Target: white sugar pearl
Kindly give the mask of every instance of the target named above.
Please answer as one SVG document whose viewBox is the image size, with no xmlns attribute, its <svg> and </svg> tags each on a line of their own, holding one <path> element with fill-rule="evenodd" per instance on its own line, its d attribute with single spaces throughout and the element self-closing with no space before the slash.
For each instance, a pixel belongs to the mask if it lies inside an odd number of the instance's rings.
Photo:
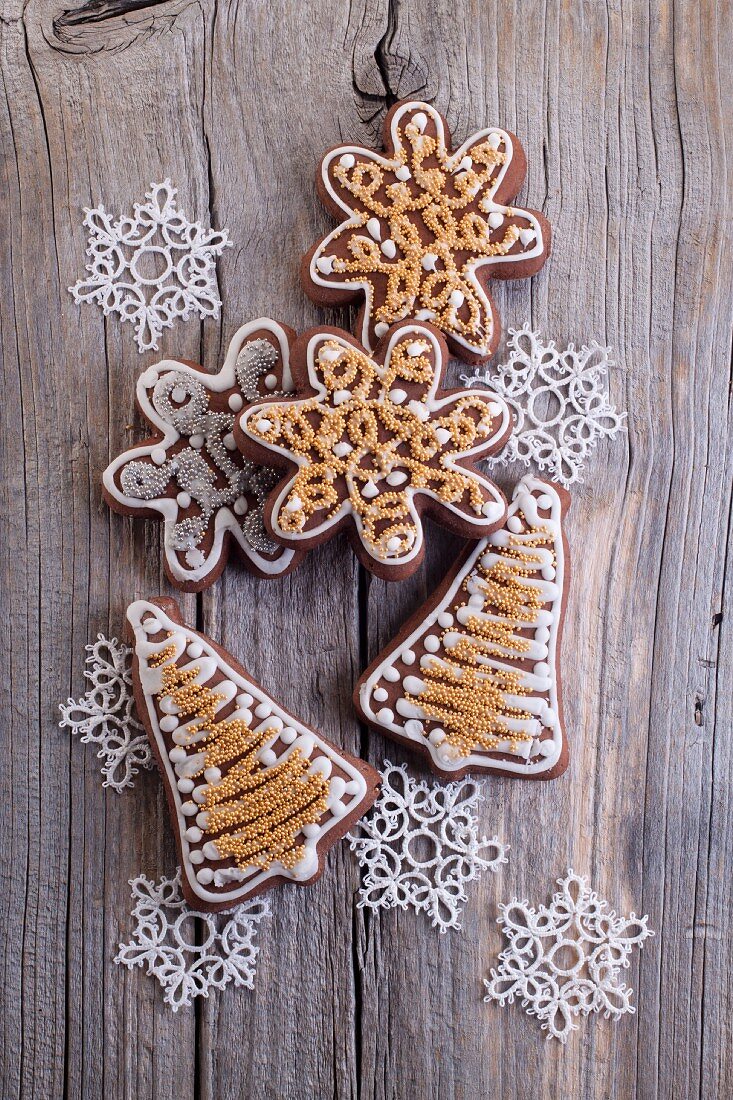
<svg viewBox="0 0 733 1100">
<path fill-rule="evenodd" d="M 271 391 L 275 389 L 277 385 L 278 380 L 276 374 L 268 374 L 264 380 L 264 384 L 266 389 Z"/>
<path fill-rule="evenodd" d="M 182 491 L 177 494 L 176 501 L 180 508 L 185 509 L 190 507 L 192 498 L 188 492 Z"/>
<path fill-rule="evenodd" d="M 228 400 L 229 408 L 235 413 L 240 411 L 243 406 L 243 399 L 241 395 L 235 393 L 230 396 Z"/>
<path fill-rule="evenodd" d="M 204 434 L 197 433 L 190 436 L 189 441 L 190 445 L 195 449 L 200 449 L 204 446 L 205 440 Z"/>
</svg>

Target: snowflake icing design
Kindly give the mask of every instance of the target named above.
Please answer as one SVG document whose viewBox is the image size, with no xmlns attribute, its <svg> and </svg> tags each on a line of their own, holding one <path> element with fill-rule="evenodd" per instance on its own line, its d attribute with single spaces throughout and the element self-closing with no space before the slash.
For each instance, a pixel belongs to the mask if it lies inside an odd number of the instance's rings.
<svg viewBox="0 0 733 1100">
<path fill-rule="evenodd" d="M 297 468 L 293 476 L 282 481 L 273 495 L 268 521 L 277 540 L 306 549 L 333 534 L 352 516 L 357 533 L 356 550 L 366 567 L 388 578 L 397 567 L 417 568 L 423 552 L 423 526 L 415 498 L 421 494 L 438 521 L 443 510 L 478 537 L 496 528 L 506 513 L 505 501 L 492 482 L 473 467 L 472 460 L 499 447 L 508 432 L 509 412 L 504 402 L 479 391 L 441 391 L 446 347 L 433 327 L 406 322 L 396 326 L 373 358 L 349 337 L 333 329 L 308 335 L 296 344 L 292 361 L 306 360 L 307 373 L 300 388 L 313 395 L 295 401 L 263 403 L 244 410 L 237 423 L 237 441 L 246 454 L 253 446 L 252 455 Z"/>
<path fill-rule="evenodd" d="M 371 815 L 359 824 L 364 835 L 350 835 L 348 839 L 361 867 L 367 871 L 361 887 L 358 907 L 374 909 L 411 908 L 428 913 L 433 925 L 443 933 L 449 928 L 460 929 L 459 917 L 467 897 L 465 886 L 485 870 L 496 871 L 507 859 L 508 847 L 495 836 L 491 839 L 478 835 L 477 805 L 483 799 L 475 782 L 466 780 L 440 786 L 410 779 L 405 765 L 397 766 L 385 761 L 381 774 L 381 793 Z"/>
<path fill-rule="evenodd" d="M 279 472 L 245 459 L 237 449 L 232 431 L 236 415 L 247 403 L 291 389 L 288 336 L 282 326 L 264 317 L 241 327 L 234 337 L 220 371 L 212 376 L 199 367 L 167 359 L 150 367 L 137 380 L 137 402 L 143 416 L 154 428 L 156 436 L 124 452 L 111 463 L 102 477 L 109 505 L 124 514 L 159 515 L 164 519 L 165 568 L 173 584 L 187 591 L 201 590 L 216 580 L 228 555 L 228 539 L 233 539 L 250 570 L 262 576 L 279 576 L 294 566 L 294 552 L 273 542 L 265 529 L 263 514 L 266 497 L 279 481 Z"/>
<path fill-rule="evenodd" d="M 499 906 L 500 915 L 497 919 L 509 941 L 509 946 L 499 954 L 500 965 L 484 982 L 488 991 L 484 1001 L 496 1000 L 501 1005 L 519 998 L 526 1011 L 540 1019 L 544 1030 L 565 1044 L 570 1032 L 579 1028 L 572 1018 L 599 1012 L 615 1020 L 636 1010 L 630 1001 L 634 992 L 619 980 L 622 969 L 628 968 L 631 950 L 654 934 L 647 926 L 648 917 L 618 916 L 588 885 L 587 880 L 569 869 L 566 877 L 557 879 L 560 890 L 553 896 L 551 905 L 534 909 L 525 901 L 514 899 L 508 904 Z"/>
<path fill-rule="evenodd" d="M 102 760 L 103 787 L 111 787 L 118 792 L 134 785 L 132 778 L 140 768 L 150 769 L 154 766 L 148 740 L 142 725 L 135 716 L 132 686 L 131 649 L 114 638 L 108 639 L 100 633 L 96 641 L 85 646 L 89 655 L 85 662 L 92 667 L 84 670 L 84 676 L 93 685 L 80 700 L 69 699 L 58 705 L 63 717 L 58 725 L 80 735 L 81 742 L 99 745 L 98 757 Z"/>
<path fill-rule="evenodd" d="M 500 336 L 496 310 L 487 291 L 489 276 L 504 278 L 533 275 L 546 260 L 550 229 L 540 213 L 508 205 L 521 187 L 525 172 L 524 154 L 515 136 L 494 126 L 475 133 L 456 151 L 452 151 L 451 136 L 441 115 L 430 104 L 410 100 L 396 105 L 384 120 L 385 155 L 352 144 L 331 150 L 323 160 L 318 186 L 326 205 L 336 216 L 348 218 L 312 250 L 307 259 L 307 289 L 316 300 L 329 304 L 335 296 L 350 300 L 364 293 L 365 305 L 361 315 L 361 342 L 370 350 L 391 324 L 409 315 L 432 322 L 446 334 L 457 356 L 484 360 L 492 354 Z"/>
<path fill-rule="evenodd" d="M 460 375 L 466 386 L 484 385 L 507 402 L 513 411 L 514 430 L 503 450 L 488 460 L 488 467 L 505 466 L 516 460 L 529 467 L 532 462 L 565 488 L 582 480 L 581 472 L 589 455 L 602 437 L 614 438 L 624 429 L 625 415 L 609 403 L 607 388 L 608 368 L 614 365 L 610 349 L 594 342 L 577 350 L 572 342 L 564 351 L 558 351 L 553 341 L 543 345 L 538 334 L 526 323 L 521 329 L 510 329 L 509 360 L 499 367 L 479 373 Z"/>
<path fill-rule="evenodd" d="M 120 943 L 114 962 L 129 968 L 146 965 L 148 974 L 156 978 L 164 991 L 164 1000 L 176 1013 L 180 1007 L 190 1005 L 193 998 L 200 996 L 208 997 L 211 988 L 222 990 L 229 982 L 253 989 L 258 949 L 254 942 L 259 922 L 271 913 L 266 899 L 254 899 L 241 903 L 224 915 L 215 915 L 190 909 L 181 894 L 180 868 L 173 879 L 163 877 L 156 883 L 141 875 L 130 881 L 134 906 L 131 916 L 134 922 L 133 937 L 129 943 Z"/>
<path fill-rule="evenodd" d="M 120 319 L 134 323 L 139 352 L 156 348 L 163 329 L 172 327 L 175 318 L 186 320 L 192 315 L 218 317 L 221 303 L 216 290 L 215 260 L 231 243 L 225 230 L 204 229 L 198 222 L 190 222 L 176 206 L 176 190 L 167 178 L 163 183 L 153 183 L 144 203 L 135 203 L 133 216 L 112 217 L 102 205 L 93 209 L 85 208 L 84 226 L 89 230 L 87 276 L 68 288 L 77 303 L 96 302 L 107 316 L 116 312 Z"/>
</svg>

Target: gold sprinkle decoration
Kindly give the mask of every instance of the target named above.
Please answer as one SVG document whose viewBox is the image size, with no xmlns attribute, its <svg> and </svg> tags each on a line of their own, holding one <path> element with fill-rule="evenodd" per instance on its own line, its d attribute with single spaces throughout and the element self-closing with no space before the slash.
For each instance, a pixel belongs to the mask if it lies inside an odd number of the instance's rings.
<svg viewBox="0 0 733 1100">
<path fill-rule="evenodd" d="M 422 309 L 424 317 L 480 355 L 490 348 L 495 326 L 490 302 L 476 280 L 476 266 L 492 258 L 522 261 L 539 256 L 534 213 L 496 204 L 494 193 L 513 156 L 502 131 L 479 135 L 458 153 L 450 153 L 439 128 L 434 135 L 425 131 L 429 118 L 420 104 L 420 111 L 406 112 L 398 126 L 398 137 L 392 157 L 375 157 L 371 151 L 350 147 L 330 153 L 323 165 L 333 190 L 350 208 L 352 216 L 320 244 L 312 262 L 319 282 L 330 284 L 366 284 L 371 288 L 371 323 L 387 326 Z"/>
<path fill-rule="evenodd" d="M 519 669 L 494 669 L 482 662 L 481 657 L 520 662 L 529 648 L 529 640 L 518 632 L 535 627 L 543 602 L 542 592 L 526 580 L 539 569 L 542 558 L 537 549 L 549 549 L 555 559 L 552 535 L 545 527 L 528 527 L 529 537 L 510 536 L 509 546 L 501 548 L 501 557 L 487 568 L 480 558 L 471 580 L 483 591 L 486 600 L 506 622 L 491 622 L 469 615 L 464 628 L 469 637 L 463 637 L 438 660 L 434 656 L 421 672 L 425 688 L 418 697 L 405 693 L 406 699 L 419 707 L 426 717 L 441 725 L 446 734 L 446 741 L 463 758 L 478 748 L 491 751 L 508 742 L 513 753 L 520 742 L 533 741 L 531 734 L 511 729 L 505 719 L 530 720 L 534 715 L 509 702 L 507 696 L 520 697 L 530 694 L 530 689 L 522 683 Z"/>
<path fill-rule="evenodd" d="M 157 697 L 159 702 L 170 699 L 182 721 L 189 718 L 187 745 L 192 754 L 204 753 L 202 764 L 189 778 L 201 777 L 209 769 L 226 769 L 219 779 L 208 782 L 201 810 L 207 817 L 203 840 L 213 840 L 222 859 L 232 857 L 239 868 L 255 866 L 267 871 L 275 860 L 288 870 L 292 870 L 303 858 L 306 846 L 296 840 L 303 827 L 317 822 L 326 811 L 330 784 L 318 771 L 308 775 L 310 763 L 296 746 L 278 763 L 266 768 L 257 757 L 277 733 L 274 727 L 257 732 L 241 719 L 215 721 L 217 705 L 225 697 L 208 687 L 194 682 L 200 670 L 196 667 L 183 670 L 170 662 L 175 656 L 175 645 L 169 645 L 151 658 L 150 666 L 161 667 L 162 688 Z"/>
<path fill-rule="evenodd" d="M 415 491 L 426 491 L 437 501 L 459 510 L 468 520 L 485 517 L 485 507 L 496 508 L 491 483 L 468 466 L 457 464 L 460 457 L 476 448 L 489 449 L 498 413 L 494 396 L 469 391 L 446 401 L 436 413 L 427 406 L 442 373 L 442 364 L 435 366 L 422 330 L 406 329 L 406 335 L 395 343 L 383 368 L 363 350 L 331 338 L 323 341 L 313 368 L 322 394 L 298 401 L 270 403 L 251 409 L 246 421 L 246 433 L 269 448 L 288 451 L 298 469 L 286 498 L 272 516 L 273 525 L 286 535 L 297 535 L 328 526 L 342 515 L 345 501 L 351 505 L 362 541 L 374 558 L 396 560 L 410 553 L 421 532 L 412 501 Z"/>
</svg>

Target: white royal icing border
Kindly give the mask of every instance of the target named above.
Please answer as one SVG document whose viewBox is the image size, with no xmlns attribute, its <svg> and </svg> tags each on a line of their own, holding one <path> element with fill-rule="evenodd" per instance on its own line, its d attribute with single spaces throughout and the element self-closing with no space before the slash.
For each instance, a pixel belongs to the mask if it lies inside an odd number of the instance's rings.
<svg viewBox="0 0 733 1100">
<path fill-rule="evenodd" d="M 305 882 L 315 876 L 319 868 L 318 845 L 332 828 L 351 813 L 367 794 L 367 783 L 361 772 L 315 731 L 307 727 L 286 711 L 261 687 L 231 667 L 206 637 L 174 622 L 158 605 L 139 599 L 127 608 L 127 617 L 134 631 L 139 681 L 144 695 L 149 719 L 176 808 L 176 824 L 180 839 L 183 871 L 194 894 L 206 903 L 237 902 L 270 878 L 278 877 Z M 298 736 L 278 761 L 283 761 L 296 746 L 307 757 L 317 745 L 319 751 L 350 777 L 347 782 L 355 788 L 342 796 L 339 816 L 333 815 L 312 835 L 301 837 L 307 852 L 304 860 L 291 870 L 274 862 L 267 871 L 254 867 L 250 873 L 236 871 L 243 885 L 226 893 L 210 891 L 198 881 L 185 832 L 190 823 L 182 808 L 184 801 L 177 785 L 178 778 L 170 761 L 165 738 L 160 728 L 155 699 L 162 686 L 162 665 L 151 669 L 148 662 L 151 656 L 174 644 L 175 654 L 165 665 L 177 663 L 192 641 L 201 646 L 202 654 L 179 667 L 191 668 L 204 662 L 222 673 L 237 691 L 231 694 L 230 699 L 241 692 L 249 693 L 256 702 L 270 708 L 268 716 L 254 729 L 266 728 L 273 717 L 297 731 Z M 171 636 L 152 642 L 143 622 L 145 615 L 153 615 L 163 631 L 171 631 Z M 204 667 L 195 682 L 204 684 L 209 678 Z M 217 710 L 227 704 L 223 701 L 218 704 Z M 223 682 L 217 685 L 217 690 L 222 691 Z"/>
<path fill-rule="evenodd" d="M 349 498 L 345 499 L 337 512 L 319 525 L 304 532 L 284 531 L 275 520 L 294 485 L 296 474 L 285 483 L 278 494 L 271 512 L 273 533 L 278 537 L 295 543 L 320 537 L 347 515 L 352 516 L 360 536 L 361 543 L 372 559 L 381 566 L 399 568 L 412 561 L 421 553 L 424 541 L 424 525 L 412 501 L 417 494 L 424 495 L 465 521 L 466 514 L 450 502 L 443 501 L 434 490 L 408 487 L 409 514 L 415 524 L 416 538 L 409 551 L 392 560 L 372 553 L 367 542 L 362 537 L 363 525 Z M 476 389 L 455 392 L 441 399 L 435 396 L 443 374 L 441 349 L 435 332 L 415 322 L 415 325 L 403 326 L 393 333 L 389 342 L 383 365 L 375 362 L 378 376 L 387 372 L 394 345 L 416 335 L 431 342 L 435 367 L 425 406 L 432 413 L 438 414 L 443 407 L 454 404 L 463 397 L 474 398 L 486 403 L 486 391 Z M 241 414 L 239 425 L 249 439 L 286 458 L 300 469 L 308 464 L 308 460 L 284 447 L 264 442 L 261 437 L 248 429 L 248 421 L 264 415 L 277 404 L 268 401 L 267 405 L 253 405 Z M 327 341 L 336 341 L 346 350 L 354 350 L 355 345 L 347 339 L 330 332 L 318 332 L 310 338 L 307 349 L 308 380 L 310 386 L 320 397 L 327 397 L 328 391 L 318 377 L 315 361 L 315 352 L 318 345 Z M 501 397 L 497 397 L 494 403 L 501 406 L 501 422 L 499 428 L 475 447 L 459 453 L 460 459 L 488 451 L 496 441 L 506 434 L 511 418 L 509 408 Z M 482 486 L 496 506 L 504 513 L 504 499 L 492 481 L 475 468 L 468 468 L 455 461 L 449 461 L 446 466 L 472 478 Z M 484 516 L 470 516 L 471 526 L 477 530 L 496 526 L 498 514 Z M 288 403 L 294 405 L 309 403 L 313 398 L 305 398 Z"/>
<path fill-rule="evenodd" d="M 284 329 L 276 321 L 263 317 L 241 326 L 231 340 L 223 365 L 217 374 L 210 375 L 177 360 L 163 360 L 146 369 L 137 379 L 136 396 L 144 417 L 162 434 L 162 439 L 126 450 L 111 462 L 103 473 L 103 484 L 111 496 L 123 507 L 136 510 L 143 508 L 158 512 L 164 520 L 164 553 L 172 576 L 182 582 L 197 582 L 207 577 L 220 561 L 225 534 L 231 534 L 243 552 L 263 574 L 272 577 L 280 575 L 289 568 L 295 553 L 285 547 L 275 559 L 264 557 L 244 537 L 240 520 L 229 507 L 218 508 L 214 520 L 214 539 L 208 554 L 200 565 L 183 567 L 171 543 L 172 530 L 178 521 L 180 509 L 175 497 L 159 497 L 148 500 L 126 496 L 116 483 L 115 476 L 119 470 L 133 460 L 149 457 L 155 449 L 172 447 L 181 437 L 174 427 L 161 418 L 148 396 L 162 376 L 172 372 L 193 378 L 211 392 L 219 393 L 236 386 L 236 364 L 240 351 L 256 332 L 266 331 L 277 339 L 282 367 L 282 383 L 284 391 L 293 389 L 289 358 L 289 342 Z"/>
<path fill-rule="evenodd" d="M 331 183 L 329 168 L 333 160 L 346 154 L 358 155 L 371 160 L 387 171 L 394 171 L 398 165 L 396 159 L 388 159 L 380 153 L 360 146 L 344 145 L 330 151 L 323 159 L 321 167 L 322 181 L 330 197 L 349 216 L 321 241 L 311 260 L 309 271 L 311 280 L 317 285 L 325 288 L 353 291 L 362 290 L 366 298 L 360 340 L 370 353 L 374 349 L 369 332 L 373 303 L 372 287 L 368 280 L 346 280 L 339 282 L 322 278 L 316 263 L 326 252 L 331 243 L 346 230 L 364 224 L 353 207 L 344 202 Z M 545 248 L 541 223 L 526 209 L 515 206 L 509 207 L 491 200 L 485 214 L 499 213 L 506 217 L 512 214 L 526 218 L 533 228 L 536 243 L 534 248 L 516 255 L 492 256 L 478 260 L 466 271 L 466 275 L 482 305 L 486 316 L 491 322 L 491 329 L 483 347 L 489 347 L 493 334 L 493 310 L 487 295 L 476 276 L 477 270 L 483 266 L 531 260 L 542 254 Z M 489 127 L 472 134 L 451 156 L 448 162 L 458 165 L 470 147 L 493 134 L 498 135 L 505 146 L 507 156 L 497 175 L 492 192 L 498 189 L 513 158 L 513 144 L 508 133 L 497 127 Z M 407 113 L 421 111 L 427 113 L 435 123 L 438 139 L 445 146 L 445 134 L 442 117 L 431 105 L 420 101 L 409 101 L 396 111 L 391 121 L 391 138 L 395 153 L 403 148 L 397 125 Z M 475 355 L 477 348 L 458 333 L 451 331 L 447 336 Z"/>
<path fill-rule="evenodd" d="M 380 705 L 372 706 L 375 687 L 389 667 L 436 623 L 440 614 L 449 606 L 466 578 L 489 548 L 499 545 L 506 532 L 506 525 L 478 544 L 438 603 L 409 635 L 392 648 L 359 688 L 359 700 L 362 711 L 371 725 L 387 730 L 426 749 L 437 767 L 443 772 L 458 771 L 472 767 L 489 768 L 524 775 L 537 775 L 549 770 L 557 763 L 563 749 L 563 731 L 560 719 L 557 641 L 564 592 L 565 558 L 561 524 L 562 506 L 558 493 L 552 485 L 528 475 L 516 485 L 506 520 L 521 509 L 530 525 L 542 525 L 552 530 L 556 563 L 554 581 L 548 582 L 532 578 L 532 585 L 544 585 L 549 593 L 553 590 L 547 646 L 548 688 L 552 719 L 545 728 L 552 729 L 552 739 L 546 738 L 541 742 L 544 754 L 534 764 L 518 755 L 517 762 L 495 758 L 494 752 L 482 751 L 453 759 L 440 753 L 440 748 L 422 734 L 412 734 L 394 720 L 386 721 L 379 717 Z M 550 516 L 539 518 L 535 494 L 545 495 L 552 500 Z M 521 705 L 527 706 L 523 696 Z"/>
</svg>

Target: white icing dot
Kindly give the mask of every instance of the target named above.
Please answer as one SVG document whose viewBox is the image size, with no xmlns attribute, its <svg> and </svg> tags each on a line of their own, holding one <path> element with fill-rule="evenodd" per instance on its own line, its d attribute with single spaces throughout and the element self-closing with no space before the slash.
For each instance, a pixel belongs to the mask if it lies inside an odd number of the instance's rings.
<svg viewBox="0 0 733 1100">
<path fill-rule="evenodd" d="M 204 777 L 207 782 L 212 785 L 216 785 L 221 781 L 222 775 L 220 769 L 217 767 L 213 766 L 205 769 L 204 773 Z"/>
<path fill-rule="evenodd" d="M 266 434 L 270 431 L 272 427 L 272 422 L 268 419 L 262 416 L 255 425 L 256 430 L 262 434 Z"/>
<path fill-rule="evenodd" d="M 297 730 L 291 726 L 284 726 L 279 735 L 284 744 L 291 745 L 297 737 Z"/>
<path fill-rule="evenodd" d="M 352 452 L 353 448 L 352 445 L 345 441 L 340 441 L 333 445 L 332 449 L 336 457 L 343 458 L 347 455 Z"/>
<path fill-rule="evenodd" d="M 229 396 L 228 402 L 229 408 L 235 413 L 240 411 L 243 406 L 243 399 L 241 395 L 235 393 Z"/>
<path fill-rule="evenodd" d="M 209 820 L 209 815 L 208 811 L 202 811 L 197 814 L 196 819 L 196 823 L 200 828 L 204 829 L 208 828 Z"/>
<path fill-rule="evenodd" d="M 198 807 L 195 802 L 191 801 L 187 801 L 182 804 L 181 809 L 184 816 L 189 817 L 195 816 L 198 812 Z"/>
<path fill-rule="evenodd" d="M 342 353 L 342 349 L 339 347 L 328 346 L 324 344 L 320 347 L 318 356 L 320 361 L 324 363 L 331 363 L 336 361 Z"/>
<path fill-rule="evenodd" d="M 171 397 L 173 401 L 180 403 L 186 400 L 187 392 L 184 386 L 175 386 L 171 391 Z"/>
<path fill-rule="evenodd" d="M 161 629 L 161 623 L 155 616 L 151 616 L 144 621 L 143 626 L 144 631 L 149 634 L 153 634 L 159 632 Z"/>
<path fill-rule="evenodd" d="M 438 624 L 443 628 L 448 628 L 454 624 L 454 619 L 453 615 L 449 613 L 444 611 L 439 614 L 437 620 Z"/>
<path fill-rule="evenodd" d="M 537 499 L 537 503 L 538 507 L 544 510 L 548 510 L 551 509 L 553 502 L 551 497 L 547 494 L 541 494 Z"/>
<path fill-rule="evenodd" d="M 549 641 L 550 633 L 547 627 L 539 627 L 535 632 L 535 640 L 541 644 L 545 644 Z"/>
<path fill-rule="evenodd" d="M 456 289 L 451 292 L 449 300 L 451 305 L 455 308 L 460 308 L 463 304 L 465 300 L 465 295 L 458 289 Z"/>
<path fill-rule="evenodd" d="M 424 321 L 430 321 L 434 319 L 436 315 L 435 311 L 428 309 L 420 309 L 415 315 L 416 319 Z"/>
<path fill-rule="evenodd" d="M 200 805 L 206 801 L 207 795 L 207 785 L 202 784 L 193 791 L 192 796 L 194 802 Z"/>
<path fill-rule="evenodd" d="M 429 271 L 434 271 L 438 258 L 437 254 L 428 252 L 422 258 L 421 263 L 424 270 Z"/>
<path fill-rule="evenodd" d="M 415 341 L 407 345 L 406 352 L 409 357 L 416 357 L 429 351 L 428 347 L 423 341 Z"/>
<path fill-rule="evenodd" d="M 541 573 L 544 580 L 554 580 L 556 575 L 556 571 L 554 567 L 550 565 L 542 567 Z"/>
<path fill-rule="evenodd" d="M 379 339 L 386 334 L 389 328 L 388 324 L 384 322 L 378 322 L 375 326 L 375 334 Z"/>
<path fill-rule="evenodd" d="M 320 826 L 316 823 L 310 823 L 303 826 L 301 830 L 303 834 L 306 838 L 313 838 L 319 834 L 320 830 Z"/>
<path fill-rule="evenodd" d="M 514 515 L 507 519 L 507 529 L 514 533 L 519 533 L 522 531 L 523 527 L 521 519 L 518 516 Z"/>
<path fill-rule="evenodd" d="M 404 389 L 396 388 L 389 392 L 389 399 L 394 404 L 401 404 L 407 399 L 407 393 Z"/>
<path fill-rule="evenodd" d="M 339 163 L 342 167 L 346 169 L 350 169 L 354 167 L 355 163 L 355 159 L 354 155 L 349 153 L 345 153 L 339 158 Z"/>
<path fill-rule="evenodd" d="M 443 743 L 446 739 L 446 733 L 442 728 L 438 727 L 432 730 L 428 736 L 429 741 L 434 745 L 437 746 Z"/>
<path fill-rule="evenodd" d="M 468 602 L 468 606 L 472 608 L 482 608 L 484 604 L 484 596 L 479 593 L 473 593 L 469 598 Z"/>
<path fill-rule="evenodd" d="M 179 507 L 183 509 L 187 509 L 191 504 L 191 497 L 189 493 L 184 491 L 182 491 L 177 494 L 176 500 Z"/>
<path fill-rule="evenodd" d="M 383 687 L 379 687 L 374 690 L 373 695 L 375 701 L 380 702 L 384 702 L 389 698 L 388 693 Z"/>
<path fill-rule="evenodd" d="M 482 507 L 482 514 L 491 521 L 498 520 L 501 518 L 504 512 L 504 508 L 501 503 L 491 500 L 493 501 L 486 501 Z"/>
<path fill-rule="evenodd" d="M 258 718 L 263 719 L 270 717 L 272 713 L 272 709 L 271 705 L 265 702 L 261 702 L 255 709 L 254 713 Z"/>
<path fill-rule="evenodd" d="M 423 723 L 415 719 L 409 719 L 405 724 L 404 728 L 407 735 L 413 737 L 421 737 L 424 733 L 424 728 Z"/>
<path fill-rule="evenodd" d="M 328 275 L 333 273 L 333 265 L 335 257 L 331 256 L 321 256 L 316 259 L 316 269 L 322 274 Z"/>
<path fill-rule="evenodd" d="M 425 637 L 423 644 L 425 650 L 429 653 L 436 653 L 440 647 L 440 640 L 437 635 L 430 634 Z"/>
<path fill-rule="evenodd" d="M 264 384 L 266 389 L 271 391 L 275 389 L 277 385 L 278 381 L 277 376 L 271 373 L 266 375 L 264 379 Z"/>
<path fill-rule="evenodd" d="M 164 448 L 156 447 L 151 452 L 151 460 L 157 465 L 161 465 L 165 463 L 166 459 L 166 454 Z"/>
<path fill-rule="evenodd" d="M 362 789 L 361 784 L 356 780 L 352 780 L 347 782 L 345 788 L 345 793 L 352 795 L 355 795 L 360 793 Z"/>
<path fill-rule="evenodd" d="M 296 493 L 291 496 L 285 505 L 285 510 L 289 512 L 294 512 L 299 510 L 303 507 L 303 503 L 301 499 Z"/>
<path fill-rule="evenodd" d="M 193 789 L 195 784 L 191 779 L 185 778 L 180 778 L 177 782 L 178 790 L 183 794 L 189 794 Z"/>
<path fill-rule="evenodd" d="M 557 749 L 553 740 L 547 739 L 539 743 L 539 751 L 541 755 L 547 758 L 556 755 Z"/>
<path fill-rule="evenodd" d="M 189 441 L 190 445 L 195 449 L 200 449 L 204 446 L 205 438 L 203 434 L 199 433 L 196 433 L 190 436 Z"/>
<path fill-rule="evenodd" d="M 202 885 L 209 885 L 212 883 L 214 876 L 214 872 L 210 867 L 206 867 L 196 872 L 196 880 Z"/>
<path fill-rule="evenodd" d="M 503 224 L 504 218 L 503 214 L 497 211 L 494 211 L 488 215 L 488 224 L 493 229 L 497 229 Z"/>
<path fill-rule="evenodd" d="M 389 707 L 385 707 L 378 710 L 377 717 L 378 721 L 385 724 L 391 724 L 394 718 L 394 713 Z"/>
<path fill-rule="evenodd" d="M 425 130 L 428 120 L 427 115 L 421 111 L 415 113 L 412 118 L 412 121 L 417 128 L 421 133 Z"/>
<path fill-rule="evenodd" d="M 374 240 L 381 240 L 381 227 L 378 218 L 372 217 L 367 221 L 366 226 L 367 232 L 371 235 Z"/>
<path fill-rule="evenodd" d="M 449 442 L 452 438 L 452 434 L 451 431 L 444 427 L 438 427 L 435 432 L 438 442 L 443 446 Z"/>
<path fill-rule="evenodd" d="M 326 756 L 319 757 L 313 762 L 308 770 L 309 775 L 320 774 L 327 778 L 331 775 L 332 769 L 332 761 Z"/>
<path fill-rule="evenodd" d="M 236 450 L 236 442 L 233 433 L 227 433 L 223 438 L 223 443 L 226 448 L 231 451 Z"/>
<path fill-rule="evenodd" d="M 240 516 L 246 514 L 248 510 L 248 503 L 245 496 L 241 496 L 234 502 L 233 509 L 235 514 Z"/>
<path fill-rule="evenodd" d="M 399 536 L 393 536 L 388 539 L 387 544 L 387 550 L 392 553 L 393 553 L 400 549 L 402 542 Z"/>
<path fill-rule="evenodd" d="M 400 679 L 400 675 L 397 669 L 393 666 L 389 666 L 383 670 L 383 678 L 390 682 L 396 682 Z"/>
<path fill-rule="evenodd" d="M 406 649 L 402 652 L 401 657 L 402 661 L 407 665 L 411 665 L 415 662 L 416 658 L 415 652 L 410 649 Z"/>
<path fill-rule="evenodd" d="M 184 835 L 187 840 L 194 843 L 197 843 L 201 841 L 203 834 L 201 829 L 195 825 L 186 829 Z"/>
<path fill-rule="evenodd" d="M 351 400 L 352 395 L 350 390 L 344 389 L 334 391 L 333 396 L 333 401 L 334 405 L 339 405 Z"/>
<path fill-rule="evenodd" d="M 246 691 L 236 696 L 235 701 L 238 707 L 246 709 L 250 707 L 254 700 L 252 695 Z"/>
<path fill-rule="evenodd" d="M 195 659 L 200 657 L 203 652 L 203 647 L 199 642 L 193 641 L 188 644 L 186 652 L 191 657 Z"/>
<path fill-rule="evenodd" d="M 521 243 L 526 247 L 534 241 L 536 237 L 535 231 L 530 229 L 522 229 L 519 235 Z"/>
<path fill-rule="evenodd" d="M 473 165 L 472 158 L 468 155 L 464 155 L 461 161 L 456 168 L 453 169 L 453 171 L 467 171 L 471 169 Z"/>
<path fill-rule="evenodd" d="M 188 755 L 185 749 L 180 746 L 176 746 L 170 750 L 168 754 L 172 764 L 180 763 L 186 760 Z"/>
<path fill-rule="evenodd" d="M 411 178 L 411 171 L 407 165 L 401 165 L 395 172 L 396 178 L 402 182 L 404 182 Z"/>
<path fill-rule="evenodd" d="M 487 143 L 491 149 L 497 149 L 501 143 L 501 139 L 499 135 L 493 132 L 487 139 Z"/>
<path fill-rule="evenodd" d="M 191 549 L 186 552 L 185 557 L 187 564 L 193 567 L 201 567 L 205 562 L 205 556 L 201 550 L 197 549 Z"/>
<path fill-rule="evenodd" d="M 194 850 L 189 853 L 189 859 L 192 864 L 197 865 L 202 864 L 205 858 L 203 852 L 200 850 Z"/>
<path fill-rule="evenodd" d="M 400 470 L 396 470 L 387 475 L 386 480 L 390 486 L 398 486 L 404 484 L 408 479 L 408 475 Z"/>
<path fill-rule="evenodd" d="M 370 479 L 365 484 L 362 490 L 362 496 L 367 499 L 371 499 L 378 495 L 379 490 L 375 483 Z"/>
<path fill-rule="evenodd" d="M 257 754 L 264 766 L 271 766 L 277 762 L 277 756 L 273 750 L 269 749 L 266 749 Z"/>
<path fill-rule="evenodd" d="M 397 251 L 395 242 L 390 237 L 381 243 L 381 251 L 387 258 L 392 259 L 395 257 Z"/>
</svg>

